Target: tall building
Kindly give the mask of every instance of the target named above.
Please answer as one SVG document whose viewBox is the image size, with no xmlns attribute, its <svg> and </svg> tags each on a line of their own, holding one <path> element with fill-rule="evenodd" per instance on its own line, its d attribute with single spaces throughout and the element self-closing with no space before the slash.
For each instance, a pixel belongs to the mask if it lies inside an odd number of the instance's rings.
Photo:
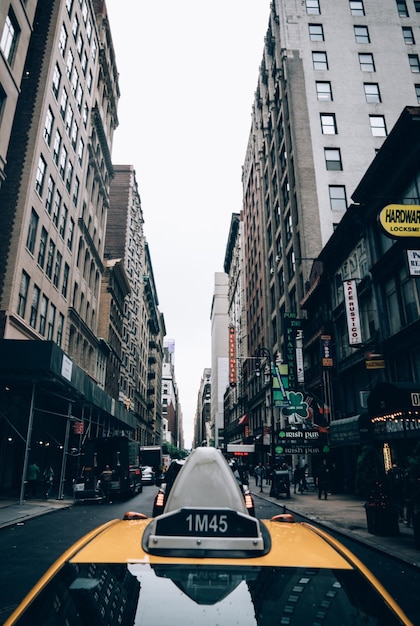
<svg viewBox="0 0 420 626">
<path fill-rule="evenodd" d="M 420 98 L 420 66 L 418 30 L 420 23 L 420 3 L 415 1 L 375 0 L 307 0 L 297 3 L 293 0 L 273 0 L 252 113 L 252 123 L 243 170 L 243 208 L 248 341 L 249 357 L 265 347 L 272 362 L 277 358 L 288 361 L 290 348 L 286 341 L 292 323 L 305 316 L 299 304 L 304 296 L 312 265 L 345 213 L 353 191 L 405 106 L 417 104 Z M 253 428 L 268 421 L 258 380 L 251 376 L 248 382 L 248 393 L 252 411 Z M 305 383 L 296 375 L 297 365 L 292 359 L 288 362 L 294 385 L 297 389 Z"/>
<path fill-rule="evenodd" d="M 114 176 L 110 188 L 110 203 L 105 245 L 105 256 L 111 258 L 122 258 L 130 287 L 130 292 L 125 302 L 123 339 L 119 386 L 119 399 L 138 416 L 138 440 L 144 445 L 161 444 L 161 372 L 163 349 L 163 338 L 165 333 L 163 317 L 158 308 L 158 301 L 149 249 L 145 238 L 143 226 L 144 222 L 140 196 L 134 168 L 130 165 L 114 165 Z"/>
<path fill-rule="evenodd" d="M 211 368 L 205 368 L 201 379 L 197 399 L 197 405 L 194 423 L 194 443 L 193 447 L 199 447 L 202 445 L 209 445 L 211 440 Z"/>
<path fill-rule="evenodd" d="M 0 7 L 0 138 L 0 188 L 5 177 L 5 169 L 7 161 L 7 154 L 12 126 L 20 91 L 29 43 L 33 27 L 33 23 L 38 0 L 29 0 L 23 4 L 20 0 L 13 0 L 8 3 L 2 3 Z"/>
<path fill-rule="evenodd" d="M 178 389 L 175 374 L 175 341 L 172 339 L 164 339 L 162 371 L 162 421 L 165 425 L 163 429 L 166 435 L 165 441 L 179 448 L 182 448 L 180 434 L 182 430 L 182 425 L 180 421 L 180 409 Z"/>
<path fill-rule="evenodd" d="M 118 75 L 105 0 L 44 0 L 37 2 L 3 2 L 0 11 L 0 172 L 0 206 L 2 222 L 0 237 L 0 408 L 0 437 L 2 452 L 0 463 L 0 489 L 16 489 L 21 480 L 21 499 L 28 462 L 36 459 L 41 466 L 51 461 L 59 478 L 59 496 L 79 470 L 80 456 L 72 458 L 68 451 L 80 450 L 81 437 L 136 433 L 136 418 L 105 391 L 110 345 L 99 326 L 99 313 L 110 184 L 114 174 L 111 156 L 113 133 L 118 124 L 117 109 L 119 97 Z M 122 305 L 123 293 L 118 294 L 118 308 Z"/>
<path fill-rule="evenodd" d="M 210 315 L 211 325 L 211 357 L 212 361 L 211 374 L 211 412 L 210 427 L 211 431 L 210 444 L 218 448 L 222 446 L 224 441 L 223 437 L 224 423 L 224 394 L 229 381 L 229 361 L 228 357 L 229 349 L 229 337 L 228 292 L 228 276 L 223 272 L 216 272 L 214 279 L 214 289 Z"/>
</svg>

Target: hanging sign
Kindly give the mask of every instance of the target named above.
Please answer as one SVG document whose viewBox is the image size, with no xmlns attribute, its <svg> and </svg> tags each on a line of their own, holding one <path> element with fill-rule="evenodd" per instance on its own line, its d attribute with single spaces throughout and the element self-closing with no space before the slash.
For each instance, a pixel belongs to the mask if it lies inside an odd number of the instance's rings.
<svg viewBox="0 0 420 626">
<path fill-rule="evenodd" d="M 361 328 L 359 312 L 357 289 L 356 281 L 352 279 L 343 282 L 344 293 L 345 299 L 348 330 L 349 346 L 360 346 L 362 343 Z"/>
</svg>

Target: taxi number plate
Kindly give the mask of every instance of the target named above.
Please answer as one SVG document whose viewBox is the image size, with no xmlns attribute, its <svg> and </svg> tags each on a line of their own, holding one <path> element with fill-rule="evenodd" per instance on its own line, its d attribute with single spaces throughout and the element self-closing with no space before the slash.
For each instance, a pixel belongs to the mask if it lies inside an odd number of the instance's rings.
<svg viewBox="0 0 420 626">
<path fill-rule="evenodd" d="M 179 536 L 231 537 L 257 536 L 258 532 L 255 518 L 238 515 L 235 511 L 217 510 L 206 510 L 183 509 L 171 515 L 161 519 L 157 522 L 156 534 L 160 535 Z"/>
</svg>

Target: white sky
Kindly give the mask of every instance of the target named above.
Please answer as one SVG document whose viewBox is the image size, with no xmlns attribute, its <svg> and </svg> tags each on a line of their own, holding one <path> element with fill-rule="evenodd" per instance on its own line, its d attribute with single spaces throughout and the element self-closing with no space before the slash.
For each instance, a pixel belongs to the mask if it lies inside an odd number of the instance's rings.
<svg viewBox="0 0 420 626">
<path fill-rule="evenodd" d="M 114 135 L 112 158 L 114 164 L 131 164 L 135 167 L 145 223 L 144 232 L 149 244 L 160 309 L 164 315 L 167 337 L 175 340 L 175 372 L 183 414 L 185 446 L 190 447 L 193 435 L 193 423 L 199 387 L 204 368 L 211 367 L 210 315 L 215 272 L 222 272 L 232 212 L 240 212 L 242 205 L 241 175 L 251 123 L 251 112 L 269 17 L 270 0 L 136 0 L 106 0 L 120 80 L 119 125 Z"/>
</svg>

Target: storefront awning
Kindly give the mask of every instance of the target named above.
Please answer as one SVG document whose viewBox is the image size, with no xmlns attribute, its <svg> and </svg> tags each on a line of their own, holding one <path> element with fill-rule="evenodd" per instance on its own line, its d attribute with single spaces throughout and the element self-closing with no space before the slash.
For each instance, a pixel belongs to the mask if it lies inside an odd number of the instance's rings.
<svg viewBox="0 0 420 626">
<path fill-rule="evenodd" d="M 329 439 L 331 447 L 338 447 L 348 445 L 359 445 L 367 441 L 368 441 L 371 430 L 371 426 L 369 416 L 365 414 L 357 415 L 337 420 L 331 422 L 329 429 Z"/>
<path fill-rule="evenodd" d="M 420 383 L 394 382 L 383 382 L 375 386 L 369 395 L 367 402 L 369 415 L 372 417 L 388 415 L 394 412 L 416 410 L 420 410 Z"/>
</svg>

